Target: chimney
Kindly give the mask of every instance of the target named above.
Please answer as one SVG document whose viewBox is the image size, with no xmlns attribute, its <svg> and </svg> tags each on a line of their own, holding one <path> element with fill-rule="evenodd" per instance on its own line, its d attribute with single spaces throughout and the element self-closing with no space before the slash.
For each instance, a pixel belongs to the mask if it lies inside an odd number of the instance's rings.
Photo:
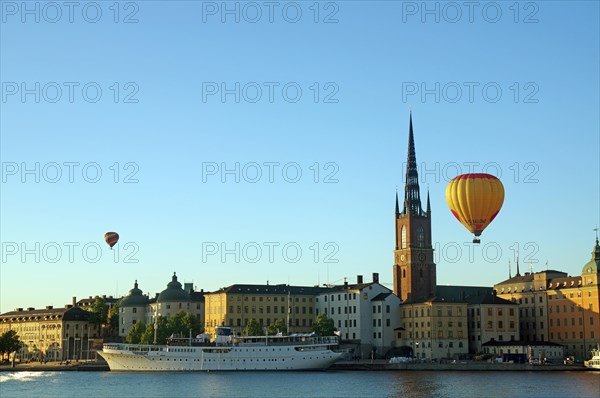
<svg viewBox="0 0 600 398">
<path fill-rule="evenodd" d="M 50 305 L 45 307 L 47 308 L 45 309 L 49 310 L 53 309 L 53 306 Z"/>
<path fill-rule="evenodd" d="M 33 307 L 29 307 L 28 306 L 27 311 L 32 311 L 36 309 Z"/>
<path fill-rule="evenodd" d="M 76 301 L 77 301 L 75 296 L 73 296 L 72 299 L 72 306 L 75 307 L 76 305 Z"/>
<path fill-rule="evenodd" d="M 375 283 L 379 283 L 379 273 L 374 273 L 372 274 L 373 282 Z"/>
<path fill-rule="evenodd" d="M 357 284 L 362 284 L 363 282 L 363 275 L 357 275 Z"/>
<path fill-rule="evenodd" d="M 19 312 L 24 311 L 22 310 L 24 309 L 19 307 L 14 310 L 17 312 Z"/>
<path fill-rule="evenodd" d="M 73 306 L 69 304 L 67 304 L 66 306 L 65 304 L 65 309 L 69 309 L 74 307 Z"/>
</svg>

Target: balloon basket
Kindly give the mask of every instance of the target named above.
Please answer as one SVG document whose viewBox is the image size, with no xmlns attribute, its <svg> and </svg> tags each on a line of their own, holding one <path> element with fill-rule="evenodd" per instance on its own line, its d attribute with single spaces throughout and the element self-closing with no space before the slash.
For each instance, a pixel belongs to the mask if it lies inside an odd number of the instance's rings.
<svg viewBox="0 0 600 398">
<path fill-rule="evenodd" d="M 473 241 L 473 243 L 478 244 L 480 243 L 480 239 L 478 238 L 474 238 Z"/>
</svg>

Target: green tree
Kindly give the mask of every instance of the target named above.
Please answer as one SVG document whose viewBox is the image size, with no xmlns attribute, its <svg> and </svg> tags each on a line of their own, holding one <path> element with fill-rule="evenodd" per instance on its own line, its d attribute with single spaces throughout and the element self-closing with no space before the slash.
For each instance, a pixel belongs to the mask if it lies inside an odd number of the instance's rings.
<svg viewBox="0 0 600 398">
<path fill-rule="evenodd" d="M 119 322 L 119 314 L 120 304 L 123 299 L 124 298 L 120 298 L 113 304 L 108 312 L 108 322 L 111 333 L 111 335 L 116 334 L 118 334 Z"/>
<path fill-rule="evenodd" d="M 320 336 L 332 336 L 336 330 L 333 319 L 329 318 L 323 313 L 320 313 L 313 325 L 313 329 L 316 334 Z"/>
<path fill-rule="evenodd" d="M 142 322 L 138 322 L 133 325 L 125 339 L 125 342 L 131 344 L 136 344 L 140 343 L 142 336 L 146 329 L 146 325 Z"/>
<path fill-rule="evenodd" d="M 176 314 L 169 318 L 168 323 L 169 328 L 171 333 L 182 336 L 188 336 L 191 330 L 193 337 L 201 332 L 201 325 L 199 320 L 192 314 L 183 310 L 176 313 Z"/>
<path fill-rule="evenodd" d="M 244 335 L 249 336 L 261 336 L 265 333 L 264 332 L 261 325 L 259 325 L 257 321 L 253 319 L 251 319 L 246 326 L 244 330 Z"/>
<path fill-rule="evenodd" d="M 285 321 L 282 319 L 277 319 L 275 322 L 268 327 L 268 331 L 269 335 L 275 335 L 280 332 L 283 334 L 287 334 L 287 327 Z"/>
<path fill-rule="evenodd" d="M 90 323 L 100 326 L 107 323 L 108 309 L 106 303 L 104 299 L 100 297 L 96 297 L 95 301 L 89 308 L 85 308 L 91 313 L 89 318 Z"/>
<path fill-rule="evenodd" d="M 166 318 L 159 316 L 157 322 L 158 327 L 157 332 L 157 344 L 161 345 L 166 344 L 166 341 L 172 332 L 169 326 Z M 148 324 L 140 339 L 140 344 L 153 344 L 154 338 L 154 324 Z"/>
<path fill-rule="evenodd" d="M 0 357 L 4 357 L 5 353 L 9 355 L 13 352 L 18 350 L 21 345 L 17 332 L 13 330 L 10 330 L 0 335 Z"/>
</svg>

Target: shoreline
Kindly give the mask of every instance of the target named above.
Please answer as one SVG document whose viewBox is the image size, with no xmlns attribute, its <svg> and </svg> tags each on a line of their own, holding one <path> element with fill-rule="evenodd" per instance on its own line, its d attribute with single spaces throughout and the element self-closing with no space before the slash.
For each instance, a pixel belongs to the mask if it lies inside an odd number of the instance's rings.
<svg viewBox="0 0 600 398">
<path fill-rule="evenodd" d="M 505 363 L 495 363 L 475 361 L 471 362 L 465 361 L 454 363 L 395 363 L 391 364 L 383 360 L 362 360 L 360 361 L 340 361 L 331 366 L 328 370 L 339 371 L 594 371 L 581 365 L 564 365 L 560 364 L 544 365 Z M 17 364 L 14 368 L 10 365 L 0 365 L 0 372 L 53 372 L 76 371 L 111 371 L 105 362 L 88 362 L 72 363 L 68 365 L 60 365 L 57 361 L 44 364 L 33 363 L 25 364 Z"/>
</svg>

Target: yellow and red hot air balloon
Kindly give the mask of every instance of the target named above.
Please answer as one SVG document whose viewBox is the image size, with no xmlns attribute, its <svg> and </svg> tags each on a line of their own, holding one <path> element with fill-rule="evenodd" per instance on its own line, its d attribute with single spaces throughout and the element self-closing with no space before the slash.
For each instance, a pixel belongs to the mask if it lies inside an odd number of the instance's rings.
<svg viewBox="0 0 600 398">
<path fill-rule="evenodd" d="M 106 234 L 105 232 L 104 238 L 107 244 L 110 246 L 110 247 L 112 251 L 113 246 L 118 242 L 119 238 L 119 237 L 118 233 L 114 232 L 107 232 Z"/>
<path fill-rule="evenodd" d="M 446 201 L 452 213 L 469 231 L 475 235 L 473 242 L 477 243 L 481 242 L 478 238 L 486 227 L 492 222 L 499 212 L 502 206 L 504 199 L 504 187 L 500 180 L 494 176 L 489 174 L 476 173 L 459 175 L 450 181 L 446 189 Z"/>
</svg>

